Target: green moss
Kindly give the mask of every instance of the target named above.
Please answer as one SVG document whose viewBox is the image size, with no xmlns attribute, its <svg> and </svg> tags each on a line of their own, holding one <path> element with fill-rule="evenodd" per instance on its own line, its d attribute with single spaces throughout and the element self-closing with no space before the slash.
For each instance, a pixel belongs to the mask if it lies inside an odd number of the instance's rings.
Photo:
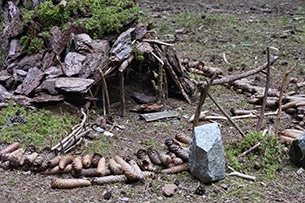
<svg viewBox="0 0 305 203">
<path fill-rule="evenodd" d="M 30 145 L 34 145 L 38 148 L 42 148 L 46 146 L 50 146 L 52 141 L 53 144 L 57 144 L 67 133 L 71 131 L 72 126 L 76 123 L 77 119 L 75 116 L 71 116 L 63 115 L 59 116 L 55 115 L 50 111 L 44 110 L 34 111 L 36 110 L 27 110 L 23 107 L 10 105 L 5 108 L 1 109 L 0 114 L 0 142 L 20 142 L 25 147 Z M 12 118 L 16 116 L 16 113 L 26 121 L 26 123 L 16 125 L 12 125 L 11 122 Z"/>
<path fill-rule="evenodd" d="M 30 54 L 41 52 L 45 47 L 43 40 L 37 36 L 51 37 L 47 34 L 53 26 L 58 26 L 63 32 L 69 23 L 80 24 L 84 26 L 86 32 L 94 38 L 101 38 L 106 34 L 120 31 L 125 25 L 138 20 L 138 16 L 139 8 L 134 5 L 133 1 L 129 0 L 118 0 L 114 1 L 104 0 L 86 0 L 82 1 L 78 0 L 73 0 L 67 1 L 66 7 L 62 8 L 58 5 L 53 5 L 52 1 L 48 0 L 33 9 L 31 9 L 28 5 L 21 9 L 22 13 L 22 22 L 21 26 L 24 28 L 23 32 L 27 34 L 19 40 L 23 50 Z M 34 22 L 39 24 L 42 26 L 42 30 L 38 33 L 33 33 L 29 27 Z"/>
<path fill-rule="evenodd" d="M 27 52 L 27 54 L 31 54 L 40 52 L 43 48 L 44 47 L 44 43 L 43 39 L 36 37 L 38 38 L 32 38 L 28 36 L 22 36 L 19 42 L 21 46 L 21 50 Z"/>
<path fill-rule="evenodd" d="M 279 144 L 277 138 L 272 135 L 267 135 L 263 136 L 262 133 L 252 132 L 247 134 L 241 142 L 236 142 L 232 143 L 226 148 L 225 153 L 227 160 L 227 164 L 237 170 L 244 170 L 249 171 L 253 169 L 260 170 L 265 173 L 267 177 L 271 178 L 275 177 L 275 171 L 279 169 L 281 166 L 282 159 L 284 158 L 283 149 L 283 145 Z M 244 157 L 238 158 L 238 156 L 258 143 L 259 141 L 261 144 L 258 148 Z"/>
</svg>

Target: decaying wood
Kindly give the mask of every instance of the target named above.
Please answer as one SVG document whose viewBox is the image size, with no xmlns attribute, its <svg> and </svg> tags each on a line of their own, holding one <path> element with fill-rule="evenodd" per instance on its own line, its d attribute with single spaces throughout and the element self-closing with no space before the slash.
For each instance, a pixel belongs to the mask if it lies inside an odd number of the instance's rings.
<svg viewBox="0 0 305 203">
<path fill-rule="evenodd" d="M 76 156 L 78 157 L 75 157 L 72 163 L 72 169 L 77 173 L 81 173 L 81 172 L 83 169 L 82 158 L 80 156 Z"/>
</svg>

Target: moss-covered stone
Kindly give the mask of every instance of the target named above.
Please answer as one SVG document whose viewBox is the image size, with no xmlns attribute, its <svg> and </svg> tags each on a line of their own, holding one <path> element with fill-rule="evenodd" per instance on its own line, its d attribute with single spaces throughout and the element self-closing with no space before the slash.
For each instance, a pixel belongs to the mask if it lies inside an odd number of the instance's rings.
<svg viewBox="0 0 305 203">
<path fill-rule="evenodd" d="M 29 34 L 26 29 L 30 29 L 26 26 L 34 21 L 43 26 L 41 32 L 48 32 L 54 25 L 59 27 L 63 30 L 67 27 L 67 23 L 80 24 L 84 26 L 87 33 L 94 38 L 101 38 L 106 34 L 120 31 L 125 26 L 138 20 L 138 9 L 131 0 L 117 0 L 113 1 L 107 0 L 68 0 L 65 6 L 58 5 L 54 5 L 52 1 L 48 0 L 33 8 L 26 6 L 22 10 L 24 33 L 26 33 L 28 38 L 20 41 L 22 47 L 28 47 L 27 52 L 32 53 L 39 52 L 43 47 L 37 45 L 37 44 L 41 45 L 40 40 L 37 40 L 37 34 Z M 30 41 L 34 40 L 34 42 Z"/>
</svg>

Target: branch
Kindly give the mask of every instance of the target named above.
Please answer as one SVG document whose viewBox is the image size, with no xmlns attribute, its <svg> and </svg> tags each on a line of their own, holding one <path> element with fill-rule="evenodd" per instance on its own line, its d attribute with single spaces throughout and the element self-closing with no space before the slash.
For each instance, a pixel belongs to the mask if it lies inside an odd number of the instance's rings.
<svg viewBox="0 0 305 203">
<path fill-rule="evenodd" d="M 263 70 L 267 67 L 268 64 L 267 63 L 263 64 L 263 65 L 256 68 L 240 74 L 232 75 L 219 79 L 215 79 L 212 83 L 212 85 L 219 85 L 225 83 L 229 83 L 239 79 L 247 77 L 251 75 L 253 75 Z M 274 64 L 278 58 L 279 57 L 275 57 L 270 60 L 270 65 Z"/>
</svg>

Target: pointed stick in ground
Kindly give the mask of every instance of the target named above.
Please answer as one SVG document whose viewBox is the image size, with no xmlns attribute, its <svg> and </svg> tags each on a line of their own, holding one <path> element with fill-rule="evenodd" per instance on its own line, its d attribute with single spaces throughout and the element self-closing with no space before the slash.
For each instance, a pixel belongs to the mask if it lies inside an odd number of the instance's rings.
<svg viewBox="0 0 305 203">
<path fill-rule="evenodd" d="M 279 99 L 279 108 L 278 113 L 276 118 L 275 127 L 275 134 L 278 138 L 279 135 L 278 134 L 280 122 L 280 118 L 282 111 L 282 100 L 284 91 L 284 87 L 286 84 L 287 79 L 289 74 L 297 67 L 297 64 L 295 64 L 292 68 L 286 71 L 283 77 L 282 81 L 280 94 Z"/>
<path fill-rule="evenodd" d="M 267 47 L 267 70 L 266 81 L 264 94 L 263 101 L 260 114 L 259 119 L 257 123 L 256 130 L 257 132 L 261 130 L 262 124 L 264 117 L 265 110 L 267 101 L 267 97 L 270 86 L 270 49 L 271 48 Z"/>
<path fill-rule="evenodd" d="M 193 130 L 194 132 L 194 128 L 198 125 L 199 119 L 200 116 L 202 111 L 202 107 L 204 103 L 208 93 L 208 91 L 212 82 L 212 78 L 210 82 L 206 82 L 202 85 L 199 86 L 200 93 L 200 97 L 199 102 L 195 111 L 195 113 L 193 123 Z M 215 73 L 213 77 L 216 77 Z"/>
<path fill-rule="evenodd" d="M 102 87 L 105 99 L 106 105 L 105 110 L 106 108 L 106 113 L 109 114 L 110 112 L 110 101 L 108 91 L 107 84 L 105 79 L 104 74 L 101 68 L 100 67 L 98 68 L 97 69 L 102 81 Z"/>
</svg>

